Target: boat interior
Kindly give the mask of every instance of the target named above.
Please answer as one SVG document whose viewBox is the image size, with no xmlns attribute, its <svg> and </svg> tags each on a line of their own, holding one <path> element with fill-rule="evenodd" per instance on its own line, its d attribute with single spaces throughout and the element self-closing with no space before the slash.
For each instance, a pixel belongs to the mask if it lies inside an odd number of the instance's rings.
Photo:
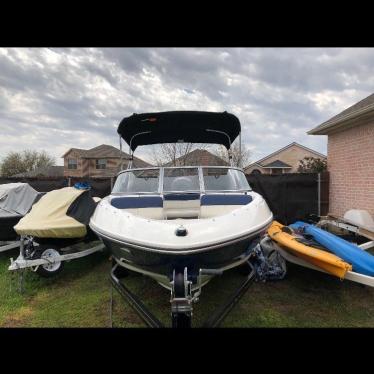
<svg viewBox="0 0 374 374">
<path fill-rule="evenodd" d="M 211 218 L 229 213 L 242 206 L 251 203 L 253 198 L 249 193 L 251 189 L 242 170 L 234 167 L 195 167 L 186 166 L 182 167 L 168 167 L 133 169 L 127 170 L 119 174 L 110 197 L 110 204 L 114 207 L 148 219 L 163 220 L 186 219 L 198 219 Z"/>
</svg>

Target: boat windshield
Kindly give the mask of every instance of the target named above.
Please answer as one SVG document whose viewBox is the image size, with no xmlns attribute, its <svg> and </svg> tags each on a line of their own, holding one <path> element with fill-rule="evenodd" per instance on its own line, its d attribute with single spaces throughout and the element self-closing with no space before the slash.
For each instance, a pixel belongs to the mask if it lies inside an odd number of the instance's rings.
<svg viewBox="0 0 374 374">
<path fill-rule="evenodd" d="M 205 192 L 218 191 L 225 192 L 246 191 L 251 190 L 243 171 L 234 168 L 226 167 L 163 167 L 159 168 L 139 169 L 128 170 L 119 174 L 113 188 L 112 193 L 153 193 L 192 192 Z"/>
<path fill-rule="evenodd" d="M 164 168 L 163 185 L 163 191 L 166 192 L 196 191 L 199 192 L 200 188 L 198 168 Z"/>
<path fill-rule="evenodd" d="M 205 190 L 210 191 L 225 191 L 246 190 L 250 189 L 248 182 L 243 172 L 239 170 L 235 169 L 225 168 L 203 168 L 203 175 Z"/>
<path fill-rule="evenodd" d="M 159 179 L 160 169 L 141 169 L 137 170 L 130 170 L 120 174 L 117 179 L 112 191 L 112 193 L 157 193 L 159 188 Z"/>
</svg>

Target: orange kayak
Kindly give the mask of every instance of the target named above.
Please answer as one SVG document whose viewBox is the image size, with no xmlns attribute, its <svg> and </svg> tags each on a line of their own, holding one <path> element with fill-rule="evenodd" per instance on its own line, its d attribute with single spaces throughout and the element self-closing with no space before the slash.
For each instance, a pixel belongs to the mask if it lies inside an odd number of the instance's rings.
<svg viewBox="0 0 374 374">
<path fill-rule="evenodd" d="M 312 264 L 341 279 L 345 277 L 346 272 L 352 270 L 352 266 L 335 255 L 329 252 L 309 246 L 299 242 L 295 236 L 282 230 L 285 226 L 274 220 L 268 230 L 268 235 L 285 250 L 298 257 L 299 257 Z"/>
</svg>

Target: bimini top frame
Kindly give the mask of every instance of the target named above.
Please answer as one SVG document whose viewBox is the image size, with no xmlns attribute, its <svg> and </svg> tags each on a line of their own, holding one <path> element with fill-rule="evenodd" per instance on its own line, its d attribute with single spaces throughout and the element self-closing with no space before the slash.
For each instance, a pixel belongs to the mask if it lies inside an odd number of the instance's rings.
<svg viewBox="0 0 374 374">
<path fill-rule="evenodd" d="M 120 136 L 120 149 L 122 150 L 121 138 L 123 138 L 129 146 L 130 160 L 130 166 L 132 163 L 133 153 L 138 146 L 145 145 L 167 143 L 200 143 L 219 144 L 224 145 L 228 150 L 231 163 L 231 155 L 230 151 L 231 145 L 238 136 L 240 137 L 241 127 L 239 120 L 236 116 L 227 112 L 218 113 L 214 112 L 190 111 L 170 111 L 168 112 L 133 114 L 132 116 L 124 118 L 120 123 L 117 130 Z"/>
</svg>

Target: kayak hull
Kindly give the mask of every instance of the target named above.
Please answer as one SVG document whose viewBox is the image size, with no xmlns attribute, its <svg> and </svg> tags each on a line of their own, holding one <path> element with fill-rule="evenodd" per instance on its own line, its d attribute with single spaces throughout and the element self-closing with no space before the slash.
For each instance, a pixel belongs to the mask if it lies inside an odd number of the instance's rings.
<svg viewBox="0 0 374 374">
<path fill-rule="evenodd" d="M 297 241 L 297 237 L 287 232 L 283 231 L 284 226 L 277 221 L 273 221 L 268 230 L 268 234 L 272 240 L 276 242 L 285 250 L 322 269 L 331 274 L 343 279 L 348 271 L 352 271 L 352 266 L 334 254 L 304 244 Z"/>
<path fill-rule="evenodd" d="M 359 273 L 370 276 L 374 276 L 374 256 L 355 245 L 337 236 L 319 228 L 304 222 L 299 221 L 289 226 L 290 227 L 312 236 L 315 241 L 319 243 L 339 257 L 352 265 L 353 271 Z"/>
</svg>

